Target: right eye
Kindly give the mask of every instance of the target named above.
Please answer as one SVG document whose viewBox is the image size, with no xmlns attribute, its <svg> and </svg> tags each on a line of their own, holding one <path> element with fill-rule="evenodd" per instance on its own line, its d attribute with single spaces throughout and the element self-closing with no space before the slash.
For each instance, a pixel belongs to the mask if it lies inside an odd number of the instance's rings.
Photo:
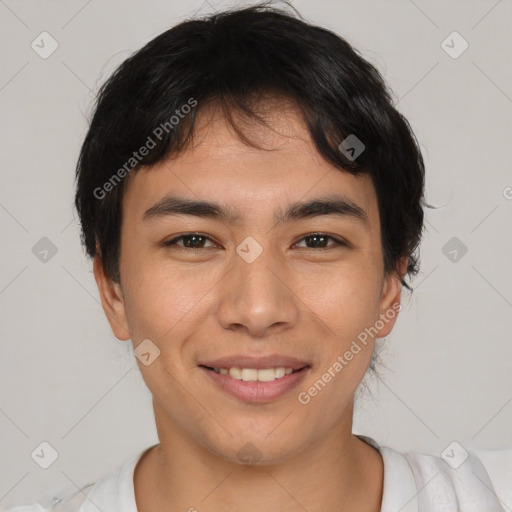
<svg viewBox="0 0 512 512">
<path fill-rule="evenodd" d="M 200 233 L 186 233 L 188 234 L 181 235 L 170 240 L 163 242 L 162 246 L 168 247 L 175 246 L 180 249 L 200 249 L 204 248 L 204 242 L 212 240 L 207 236 Z M 183 241 L 183 245 L 178 244 L 177 241 Z"/>
</svg>

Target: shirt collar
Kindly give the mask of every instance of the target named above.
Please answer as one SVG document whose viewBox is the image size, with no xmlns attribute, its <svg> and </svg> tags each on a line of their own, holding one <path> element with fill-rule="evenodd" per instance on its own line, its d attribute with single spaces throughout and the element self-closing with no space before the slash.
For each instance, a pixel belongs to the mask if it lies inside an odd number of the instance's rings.
<svg viewBox="0 0 512 512">
<path fill-rule="evenodd" d="M 377 449 L 382 456 L 384 467 L 384 476 L 381 512 L 418 512 L 418 501 L 417 496 L 418 492 L 412 470 L 404 455 L 386 446 L 381 446 L 371 437 L 355 434 L 358 438 Z M 98 483 L 94 490 L 89 496 L 91 501 L 87 499 L 81 512 L 97 512 L 96 505 L 102 508 L 100 503 L 111 502 L 115 496 L 118 512 L 137 512 L 134 487 L 134 472 L 136 465 L 143 455 L 154 446 L 150 446 L 129 460 L 115 473 L 106 477 Z M 110 510 L 109 506 L 103 509 Z"/>
</svg>

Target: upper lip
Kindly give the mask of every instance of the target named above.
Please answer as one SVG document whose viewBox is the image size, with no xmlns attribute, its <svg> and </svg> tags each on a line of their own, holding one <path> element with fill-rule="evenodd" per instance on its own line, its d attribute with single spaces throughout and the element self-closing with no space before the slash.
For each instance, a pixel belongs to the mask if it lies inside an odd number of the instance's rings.
<svg viewBox="0 0 512 512">
<path fill-rule="evenodd" d="M 297 370 L 310 365 L 310 364 L 292 357 L 281 355 L 260 356 L 262 357 L 242 355 L 234 355 L 212 360 L 204 361 L 199 363 L 200 366 L 206 366 L 212 368 L 230 368 L 234 367 L 243 368 L 262 369 L 282 367 Z"/>
</svg>

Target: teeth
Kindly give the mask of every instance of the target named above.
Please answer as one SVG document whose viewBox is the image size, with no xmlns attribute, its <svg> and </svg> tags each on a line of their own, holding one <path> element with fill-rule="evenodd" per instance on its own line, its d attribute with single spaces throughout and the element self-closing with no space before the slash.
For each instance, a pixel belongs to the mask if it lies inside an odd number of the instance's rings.
<svg viewBox="0 0 512 512">
<path fill-rule="evenodd" d="M 275 376 L 276 378 L 280 378 L 287 374 L 287 373 L 287 369 L 283 368 L 284 367 L 280 367 L 275 369 Z M 291 373 L 293 370 L 289 368 L 290 372 L 288 372 L 289 373 Z"/>
<path fill-rule="evenodd" d="M 229 376 L 235 379 L 240 380 L 241 380 L 242 376 L 241 375 L 241 370 L 238 368 L 230 368 L 229 371 Z"/>
<path fill-rule="evenodd" d="M 262 369 L 257 369 L 232 367 L 228 369 L 224 368 L 214 368 L 213 370 L 217 373 L 228 375 L 232 378 L 245 381 L 247 382 L 252 381 L 269 382 L 283 377 L 293 372 L 293 368 L 286 368 L 282 367 Z"/>
<path fill-rule="evenodd" d="M 272 381 L 277 378 L 275 369 L 269 368 L 271 369 L 261 369 L 257 371 L 257 380 L 264 382 L 267 382 Z M 243 372 L 245 371 L 247 370 L 243 370 Z M 242 376 L 243 378 L 243 374 L 242 372 Z"/>
<path fill-rule="evenodd" d="M 241 370 L 241 380 L 246 381 L 254 381 L 258 380 L 259 376 L 258 373 L 259 373 L 257 369 L 245 369 L 245 368 Z"/>
</svg>

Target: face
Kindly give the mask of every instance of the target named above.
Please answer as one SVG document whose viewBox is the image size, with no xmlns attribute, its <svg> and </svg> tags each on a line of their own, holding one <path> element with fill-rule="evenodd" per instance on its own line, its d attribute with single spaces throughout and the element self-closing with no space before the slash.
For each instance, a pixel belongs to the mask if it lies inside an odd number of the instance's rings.
<svg viewBox="0 0 512 512">
<path fill-rule="evenodd" d="M 286 460 L 322 440 L 351 430 L 353 396 L 368 367 L 376 338 L 388 335 L 396 319 L 401 287 L 398 276 L 384 274 L 377 196 L 369 176 L 353 176 L 332 166 L 319 155 L 295 110 L 273 108 L 266 113 L 273 130 L 247 125 L 247 133 L 262 149 L 246 146 L 213 109 L 200 112 L 194 145 L 179 156 L 131 175 L 124 197 L 120 264 L 121 286 L 107 280 L 97 258 L 94 271 L 105 311 L 117 339 L 132 339 L 134 349 L 147 354 L 137 362 L 144 380 L 152 394 L 159 433 L 184 437 L 225 460 L 241 461 L 245 450 L 255 452 L 262 463 Z M 215 203 L 218 208 L 185 204 L 179 201 Z"/>
</svg>

